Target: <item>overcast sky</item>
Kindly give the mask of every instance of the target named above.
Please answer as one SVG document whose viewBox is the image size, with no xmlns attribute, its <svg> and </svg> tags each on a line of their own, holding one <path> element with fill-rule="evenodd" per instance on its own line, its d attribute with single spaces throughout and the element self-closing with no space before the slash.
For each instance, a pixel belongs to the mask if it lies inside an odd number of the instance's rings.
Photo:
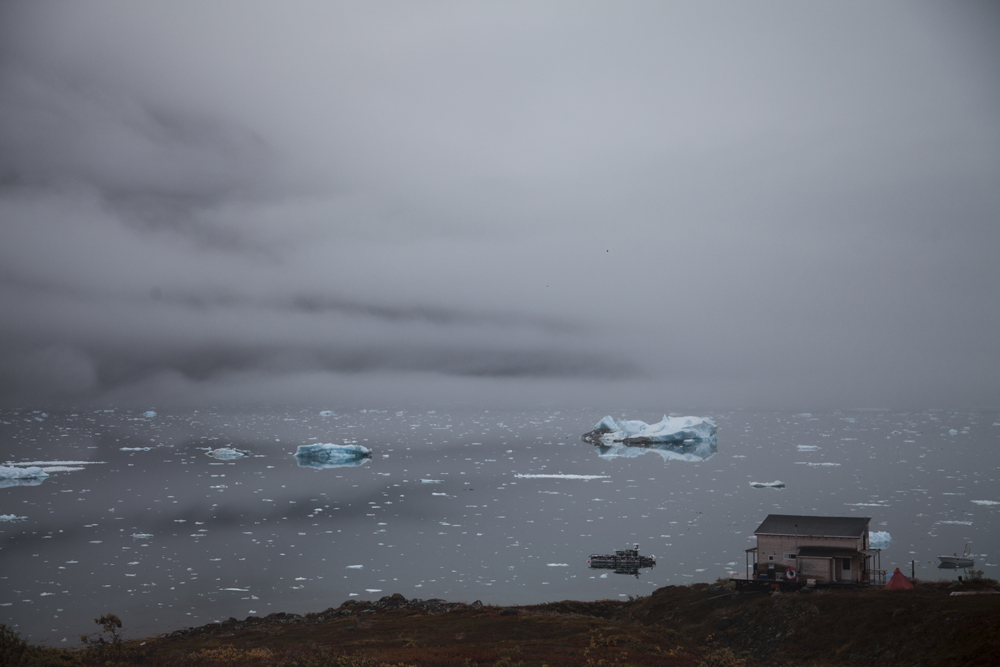
<svg viewBox="0 0 1000 667">
<path fill-rule="evenodd" d="M 413 404 L 643 406 L 665 411 L 687 406 L 810 408 L 1000 407 L 1000 8 L 989 2 L 573 2 L 326 3 L 154 2 L 5 3 L 0 10 L 0 402 L 7 406 L 273 404 L 400 406 Z"/>
</svg>

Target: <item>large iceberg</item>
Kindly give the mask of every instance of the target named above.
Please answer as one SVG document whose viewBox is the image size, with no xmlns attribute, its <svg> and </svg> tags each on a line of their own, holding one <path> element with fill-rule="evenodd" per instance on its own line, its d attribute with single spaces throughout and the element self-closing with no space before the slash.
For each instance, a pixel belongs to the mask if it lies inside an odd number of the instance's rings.
<svg viewBox="0 0 1000 667">
<path fill-rule="evenodd" d="M 650 424 L 637 420 L 615 420 L 609 415 L 600 420 L 593 430 L 582 437 L 585 441 L 595 444 L 611 445 L 615 443 L 622 443 L 627 445 L 676 444 L 685 442 L 714 441 L 716 437 L 717 426 L 711 419 L 693 416 L 677 417 L 664 416 L 660 423 Z"/>
<path fill-rule="evenodd" d="M 359 445 L 339 445 L 331 443 L 300 445 L 294 455 L 299 466 L 320 469 L 359 466 L 371 458 L 372 452 L 366 447 Z"/>
<path fill-rule="evenodd" d="M 890 545 L 891 539 L 890 533 L 886 531 L 869 531 L 869 544 L 870 548 L 875 548 L 882 549 L 886 548 Z"/>
</svg>

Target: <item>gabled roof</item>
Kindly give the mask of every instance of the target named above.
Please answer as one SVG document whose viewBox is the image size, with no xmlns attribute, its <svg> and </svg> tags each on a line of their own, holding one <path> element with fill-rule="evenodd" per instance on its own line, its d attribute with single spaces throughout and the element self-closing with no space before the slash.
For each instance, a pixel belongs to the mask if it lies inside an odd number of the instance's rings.
<svg viewBox="0 0 1000 667">
<path fill-rule="evenodd" d="M 868 529 L 871 517 L 841 517 L 780 515 L 770 514 L 754 532 L 755 535 L 784 535 L 842 537 L 858 538 L 863 536 Z"/>
</svg>

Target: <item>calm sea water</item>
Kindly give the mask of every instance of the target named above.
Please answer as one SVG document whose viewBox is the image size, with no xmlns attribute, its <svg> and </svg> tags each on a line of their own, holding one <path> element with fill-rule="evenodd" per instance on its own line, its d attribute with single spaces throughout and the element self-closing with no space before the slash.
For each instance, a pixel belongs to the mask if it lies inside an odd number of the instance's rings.
<svg viewBox="0 0 1000 667">
<path fill-rule="evenodd" d="M 663 585 L 707 581 L 743 570 L 753 531 L 768 513 L 870 516 L 872 530 L 889 531 L 893 541 L 882 553 L 882 568 L 909 570 L 912 559 L 920 578 L 950 578 L 963 572 L 937 570 L 937 554 L 961 553 L 967 544 L 987 576 L 1000 579 L 1000 413 L 852 411 L 806 414 L 749 411 L 695 412 L 719 423 L 718 447 L 683 451 L 603 450 L 580 440 L 605 413 L 598 411 L 347 411 L 321 415 L 318 410 L 161 411 L 155 416 L 119 411 L 0 411 L 0 461 L 35 462 L 55 470 L 32 486 L 0 481 L 0 514 L 27 518 L 0 524 L 0 620 L 38 644 L 73 645 L 102 613 L 118 613 L 132 637 L 229 618 L 326 609 L 348 599 L 375 599 L 388 594 L 503 605 L 644 595 Z M 362 465 L 327 469 L 302 468 L 292 454 L 299 444 L 362 444 L 374 452 Z M 587 569 L 587 555 L 636 544 L 659 563 L 637 577 Z M 208 451 L 222 447 L 244 449 L 249 455 L 233 461 L 216 460 Z M 662 414 L 618 411 L 611 415 L 657 422 Z M 784 489 L 755 488 L 749 483 L 780 481 Z"/>
</svg>

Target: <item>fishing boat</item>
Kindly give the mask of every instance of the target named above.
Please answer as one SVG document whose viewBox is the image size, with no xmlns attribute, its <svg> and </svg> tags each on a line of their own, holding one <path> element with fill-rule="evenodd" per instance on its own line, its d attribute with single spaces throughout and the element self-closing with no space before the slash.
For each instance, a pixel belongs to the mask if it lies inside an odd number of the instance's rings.
<svg viewBox="0 0 1000 667">
<path fill-rule="evenodd" d="M 971 568 L 974 564 L 974 560 L 969 552 L 969 546 L 967 543 L 961 557 L 956 554 L 949 556 L 942 555 L 938 556 L 939 562 L 939 568 Z"/>
<path fill-rule="evenodd" d="M 939 567 L 944 568 L 968 568 L 974 566 L 974 559 L 961 556 L 937 556 L 940 562 Z"/>
<path fill-rule="evenodd" d="M 588 560 L 591 568 L 624 570 L 631 574 L 639 568 L 653 567 L 657 563 L 653 557 L 639 555 L 639 545 L 635 544 L 634 548 L 617 549 L 614 554 L 592 554 Z"/>
</svg>

